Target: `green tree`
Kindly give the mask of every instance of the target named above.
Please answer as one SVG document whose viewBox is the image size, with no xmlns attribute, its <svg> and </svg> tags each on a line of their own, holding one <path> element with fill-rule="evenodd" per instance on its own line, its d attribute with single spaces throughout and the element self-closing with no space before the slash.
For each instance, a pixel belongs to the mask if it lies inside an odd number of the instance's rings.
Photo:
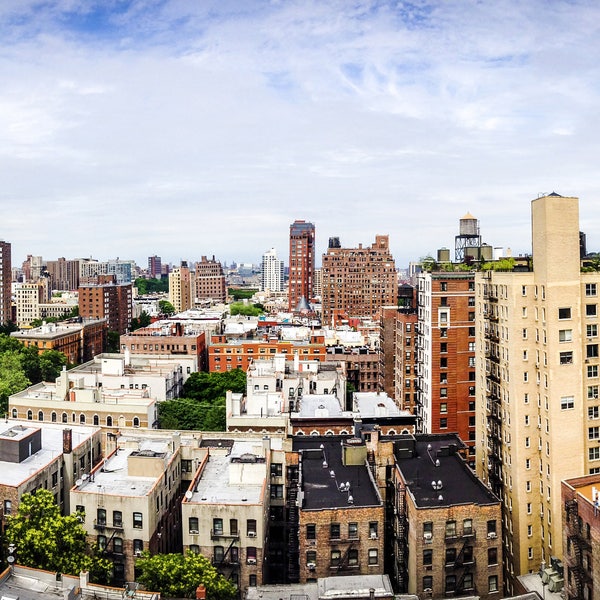
<svg viewBox="0 0 600 600">
<path fill-rule="evenodd" d="M 255 305 L 245 304 L 241 302 L 235 302 L 230 305 L 230 315 L 256 316 L 263 314 L 264 310 L 260 306 L 262 305 Z"/>
<path fill-rule="evenodd" d="M 145 327 L 149 326 L 151 323 L 151 319 L 150 315 L 146 312 L 142 311 L 139 317 L 134 317 L 131 322 L 131 328 L 130 326 L 131 331 Z"/>
<path fill-rule="evenodd" d="M 203 430 L 206 417 L 211 405 L 207 402 L 199 402 L 198 400 L 187 398 L 178 398 L 180 399 L 167 400 L 158 404 L 158 411 L 160 428 L 165 429 L 198 430 Z"/>
<path fill-rule="evenodd" d="M 21 356 L 18 351 L 10 350 L 0 354 L 0 414 L 6 414 L 8 410 L 8 400 L 9 396 L 26 388 L 31 384 L 22 367 Z"/>
<path fill-rule="evenodd" d="M 240 369 L 234 369 L 230 371 L 210 373 L 202 372 L 192 373 L 184 384 L 184 391 L 183 396 L 201 401 L 209 401 L 211 403 L 220 398 L 224 398 L 228 389 L 236 393 L 244 393 L 246 389 L 246 375 L 244 371 Z"/>
<path fill-rule="evenodd" d="M 18 328 L 16 324 L 12 321 L 8 321 L 7 323 L 0 325 L 0 334 L 7 335 L 9 335 L 11 332 L 18 331 Z"/>
<path fill-rule="evenodd" d="M 134 285 L 137 287 L 139 295 L 143 295 L 157 293 L 163 293 L 168 292 L 168 278 L 165 277 L 160 279 L 152 278 L 148 279 L 144 278 L 137 278 Z"/>
<path fill-rule="evenodd" d="M 246 288 L 242 289 L 234 288 L 228 288 L 228 294 L 236 301 L 240 300 L 249 299 L 253 297 L 258 290 L 255 288 Z"/>
<path fill-rule="evenodd" d="M 168 301 L 164 300 L 160 300 L 158 304 L 159 309 L 160 313 L 166 316 L 169 316 L 174 314 L 175 313 L 175 309 L 173 305 L 173 304 Z"/>
<path fill-rule="evenodd" d="M 107 333 L 107 351 L 110 353 L 118 353 L 120 349 L 120 335 L 118 331 L 109 330 Z"/>
<path fill-rule="evenodd" d="M 97 551 L 91 550 L 86 541 L 86 533 L 81 524 L 77 514 L 62 516 L 51 492 L 41 488 L 34 494 L 24 494 L 21 498 L 16 516 L 9 517 L 5 537 L 7 542 L 15 545 L 19 563 L 26 566 L 73 575 L 77 575 L 83 570 L 87 570 L 94 581 L 101 583 L 108 582 L 112 565 L 110 561 L 98 555 Z"/>
<path fill-rule="evenodd" d="M 158 554 L 151 556 L 146 551 L 136 563 L 136 570 L 140 571 L 137 581 L 143 585 L 146 589 L 158 592 L 164 597 L 195 598 L 195 592 L 198 586 L 202 584 L 206 587 L 206 594 L 207 600 L 233 600 L 237 595 L 237 589 L 235 585 L 220 574 L 206 557 L 200 554 L 190 553 L 186 555 L 176 554 Z"/>
<path fill-rule="evenodd" d="M 42 381 L 54 382 L 62 370 L 63 366 L 67 366 L 67 358 L 65 354 L 56 350 L 51 349 L 43 352 L 39 355 L 39 364 Z"/>
</svg>

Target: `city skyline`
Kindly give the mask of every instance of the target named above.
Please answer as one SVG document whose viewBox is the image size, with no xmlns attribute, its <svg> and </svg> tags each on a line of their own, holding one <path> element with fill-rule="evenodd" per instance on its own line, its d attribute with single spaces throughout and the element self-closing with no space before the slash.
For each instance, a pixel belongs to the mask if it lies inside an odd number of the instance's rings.
<svg viewBox="0 0 600 600">
<path fill-rule="evenodd" d="M 28 255 L 110 258 L 108 252 L 143 264 L 154 253 L 171 263 L 213 254 L 222 262 L 246 260 L 258 264 L 264 251 L 275 246 L 285 263 L 289 224 L 298 218 L 315 223 L 317 262 L 326 250 L 328 237 L 339 236 L 343 248 L 366 244 L 377 235 L 389 235 L 390 250 L 400 268 L 442 246 L 451 248 L 460 218 L 468 211 L 479 219 L 484 243 L 511 248 L 514 254 L 530 252 L 530 226 L 522 207 L 544 192 L 581 197 L 581 223 L 591 250 L 600 248 L 599 176 L 593 161 L 599 147 L 595 111 L 599 99 L 596 28 L 600 7 L 581 1 L 480 3 L 476 2 L 314 2 L 166 2 L 4 2 L 0 9 L 4 51 L 0 59 L 0 132 L 3 156 L 2 225 L 0 238 L 11 243 L 14 265 Z"/>
</svg>

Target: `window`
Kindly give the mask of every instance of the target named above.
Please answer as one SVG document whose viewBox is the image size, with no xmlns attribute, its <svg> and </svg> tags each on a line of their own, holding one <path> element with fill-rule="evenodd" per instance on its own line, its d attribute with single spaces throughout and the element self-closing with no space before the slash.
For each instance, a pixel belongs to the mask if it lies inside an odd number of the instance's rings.
<svg viewBox="0 0 600 600">
<path fill-rule="evenodd" d="M 590 324 L 586 325 L 586 336 L 591 338 L 599 336 L 598 335 L 598 328 L 597 324 Z"/>
<path fill-rule="evenodd" d="M 566 410 L 575 408 L 574 407 L 574 396 L 564 396 L 566 397 L 561 397 L 561 410 Z"/>
<path fill-rule="evenodd" d="M 423 533 L 425 537 L 431 537 L 433 533 L 433 522 L 424 522 L 423 525 Z"/>
<path fill-rule="evenodd" d="M 142 513 L 138 512 L 134 512 L 133 515 L 133 527 L 135 528 L 139 528 L 139 529 L 143 528 L 143 517 Z"/>
<path fill-rule="evenodd" d="M 586 316 L 589 317 L 596 317 L 597 315 L 597 305 L 595 304 L 587 304 L 586 307 Z"/>
<path fill-rule="evenodd" d="M 473 535 L 473 523 L 472 519 L 465 519 L 463 522 L 463 534 L 464 536 L 468 536 Z"/>
<path fill-rule="evenodd" d="M 224 555 L 224 547 L 222 546 L 216 546 L 213 548 L 213 552 L 214 564 L 217 564 L 222 562 Z"/>
<path fill-rule="evenodd" d="M 588 456 L 589 460 L 599 460 L 600 458 L 600 447 L 596 447 L 592 448 L 588 448 Z"/>
<path fill-rule="evenodd" d="M 475 327 L 469 327 L 468 329 L 468 333 L 469 337 L 475 337 L 476 333 L 475 332 Z"/>
<path fill-rule="evenodd" d="M 528 372 L 524 372 L 523 375 L 523 380 L 524 382 L 528 382 Z"/>
<path fill-rule="evenodd" d="M 586 347 L 586 357 L 589 358 L 595 358 L 599 357 L 598 344 L 588 344 Z"/>
<path fill-rule="evenodd" d="M 448 593 L 452 593 L 455 591 L 456 583 L 456 576 L 454 575 L 447 575 L 445 579 L 445 592 Z"/>
<path fill-rule="evenodd" d="M 571 309 L 570 307 L 566 307 L 564 308 L 559 308 L 558 311 L 558 318 L 562 320 L 567 319 L 571 319 Z"/>
<path fill-rule="evenodd" d="M 447 344 L 446 342 L 442 342 L 441 344 L 440 342 L 440 353 L 447 353 Z"/>
<path fill-rule="evenodd" d="M 570 329 L 565 329 L 563 330 L 559 330 L 559 342 L 571 342 L 572 340 L 572 330 Z"/>
<path fill-rule="evenodd" d="M 377 565 L 378 563 L 378 550 L 376 549 L 369 549 L 368 554 L 368 564 L 371 565 Z"/>
<path fill-rule="evenodd" d="M 597 287 L 596 283 L 589 283 L 585 284 L 585 295 L 588 296 L 596 296 L 597 294 Z"/>
<path fill-rule="evenodd" d="M 330 556 L 330 562 L 331 566 L 339 566 L 341 558 L 341 551 L 339 550 L 332 550 Z"/>
<path fill-rule="evenodd" d="M 4 500 L 4 515 L 10 515 L 12 512 L 12 504 L 11 500 Z"/>
<path fill-rule="evenodd" d="M 122 512 L 120 511 L 115 511 L 117 510 L 113 511 L 113 526 L 118 527 L 122 527 Z"/>
<path fill-rule="evenodd" d="M 199 531 L 199 522 L 198 517 L 189 517 L 189 533 L 192 534 L 197 534 Z"/>
<path fill-rule="evenodd" d="M 213 518 L 213 535 L 218 536 L 222 536 L 223 534 L 223 519 L 221 518 Z"/>
<path fill-rule="evenodd" d="M 432 590 L 433 582 L 433 577 L 431 576 L 424 576 L 423 579 L 423 591 L 430 591 Z"/>
<path fill-rule="evenodd" d="M 440 418 L 440 429 L 444 429 L 447 428 L 447 418 Z"/>
<path fill-rule="evenodd" d="M 588 386 L 587 389 L 587 398 L 590 400 L 594 399 L 598 399 L 599 395 L 599 387 L 598 385 L 594 385 L 592 386 Z"/>
<path fill-rule="evenodd" d="M 236 519 L 230 519 L 230 535 L 233 536 L 237 537 L 238 535 L 238 520 Z"/>
<path fill-rule="evenodd" d="M 98 548 L 100 551 L 104 551 L 106 549 L 107 545 L 107 539 L 105 535 L 98 535 L 97 538 L 97 542 Z"/>
<path fill-rule="evenodd" d="M 496 520 L 488 520 L 487 523 L 487 531 L 488 537 L 494 537 L 496 534 Z"/>
<path fill-rule="evenodd" d="M 133 548 L 134 554 L 142 553 L 143 549 L 143 540 L 139 539 L 134 539 L 133 542 Z"/>
<path fill-rule="evenodd" d="M 257 583 L 257 578 L 256 574 L 253 574 L 249 575 L 249 586 L 252 587 L 256 587 Z"/>
<path fill-rule="evenodd" d="M 333 539 L 340 539 L 340 524 L 338 523 L 331 523 L 330 526 L 330 538 Z"/>
<path fill-rule="evenodd" d="M 432 563 L 433 551 L 430 549 L 424 549 L 423 552 L 423 564 L 426 565 L 431 565 Z"/>
<path fill-rule="evenodd" d="M 246 560 L 248 564 L 256 564 L 256 547 L 247 547 L 246 552 Z"/>
<path fill-rule="evenodd" d="M 113 537 L 113 551 L 118 554 L 122 554 L 123 552 L 123 539 L 119 537 L 115 537 L 114 539 Z"/>
<path fill-rule="evenodd" d="M 358 549 L 350 549 L 348 552 L 348 565 L 351 566 L 358 566 L 359 564 L 359 558 Z"/>
<path fill-rule="evenodd" d="M 375 522 L 369 522 L 369 535 L 370 539 L 376 539 L 378 536 L 378 524 L 375 520 Z"/>
<path fill-rule="evenodd" d="M 598 365 L 588 365 L 587 368 L 587 377 L 590 378 L 597 378 L 598 376 Z"/>
<path fill-rule="evenodd" d="M 248 519 L 247 522 L 247 535 L 250 537 L 255 537 L 257 532 L 256 520 L 254 519 Z"/>
<path fill-rule="evenodd" d="M 282 463 L 272 463 L 270 467 L 270 472 L 271 476 L 276 477 L 281 477 L 282 475 Z"/>
<path fill-rule="evenodd" d="M 32 420 L 33 418 L 33 412 L 30 410 L 28 410 L 27 413 L 27 418 L 28 420 Z"/>
<path fill-rule="evenodd" d="M 440 387 L 440 397 L 444 398 L 447 397 L 448 393 L 447 394 L 447 389 L 446 387 L 442 387 L 441 389 Z"/>
<path fill-rule="evenodd" d="M 445 403 L 440 403 L 440 413 L 446 413 L 448 412 L 447 403 L 443 402 Z"/>
<path fill-rule="evenodd" d="M 102 508 L 98 508 L 97 511 L 97 525 L 101 525 L 102 526 L 106 525 L 106 510 Z"/>
<path fill-rule="evenodd" d="M 354 539 L 358 538 L 358 524 L 355 522 L 351 522 L 353 523 L 348 523 L 348 538 L 350 539 Z"/>
<path fill-rule="evenodd" d="M 445 555 L 445 565 L 454 564 L 456 560 L 456 548 L 446 548 Z"/>
<path fill-rule="evenodd" d="M 445 531 L 445 535 L 447 538 L 450 537 L 455 537 L 456 535 L 456 522 L 454 521 L 448 521 L 446 522 Z"/>
<path fill-rule="evenodd" d="M 497 575 L 493 575 L 488 577 L 488 591 L 491 592 L 497 592 L 498 590 L 498 577 Z"/>
<path fill-rule="evenodd" d="M 316 538 L 316 525 L 314 524 L 307 524 L 306 527 L 306 539 L 311 540 L 315 540 Z"/>
<path fill-rule="evenodd" d="M 598 419 L 599 417 L 599 409 L 598 405 L 593 407 L 589 407 L 588 410 L 588 418 L 593 419 Z"/>
<path fill-rule="evenodd" d="M 565 352 L 560 352 L 559 357 L 560 355 L 560 364 L 563 365 L 568 364 L 572 364 L 573 362 L 573 352 L 571 351 L 563 351 Z"/>
</svg>

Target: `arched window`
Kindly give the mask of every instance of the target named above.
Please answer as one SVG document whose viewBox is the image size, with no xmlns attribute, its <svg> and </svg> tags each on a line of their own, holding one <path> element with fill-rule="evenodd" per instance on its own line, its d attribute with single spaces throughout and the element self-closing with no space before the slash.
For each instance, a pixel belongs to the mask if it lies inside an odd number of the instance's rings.
<svg viewBox="0 0 600 600">
<path fill-rule="evenodd" d="M 348 435 L 348 431 L 346 429 L 342 429 L 339 433 L 341 435 Z"/>
<path fill-rule="evenodd" d="M 133 419 L 133 427 L 140 427 L 140 421 L 138 417 L 136 415 Z"/>
<path fill-rule="evenodd" d="M 16 419 L 18 415 L 17 409 L 15 408 L 13 408 L 12 411 L 12 418 L 14 418 Z"/>
<path fill-rule="evenodd" d="M 72 416 L 72 422 L 75 423 L 76 423 L 76 415 L 73 411 Z"/>
<path fill-rule="evenodd" d="M 388 435 L 396 435 L 396 433 L 395 429 L 391 429 L 388 431 Z"/>
<path fill-rule="evenodd" d="M 325 435 L 328 436 L 333 436 L 334 434 L 334 432 L 330 429 L 326 431 Z"/>
<path fill-rule="evenodd" d="M 93 418 L 93 424 L 96 426 L 100 425 L 99 424 L 99 417 L 96 413 Z"/>
<path fill-rule="evenodd" d="M 401 432 L 402 435 L 406 435 L 410 433 L 408 429 L 403 429 Z"/>
<path fill-rule="evenodd" d="M 62 421 L 63 423 L 67 423 L 68 421 L 68 417 L 66 412 L 63 412 L 62 415 Z"/>
<path fill-rule="evenodd" d="M 297 436 L 303 436 L 306 434 L 302 431 L 304 430 L 298 430 L 296 433 Z"/>
<path fill-rule="evenodd" d="M 57 416 L 56 412 L 52 412 L 51 415 L 51 420 L 52 422 L 56 422 L 57 420 Z"/>
<path fill-rule="evenodd" d="M 317 430 L 313 430 L 310 435 L 313 436 L 318 436 L 320 435 L 318 431 Z"/>
<path fill-rule="evenodd" d="M 33 414 L 32 410 L 28 410 L 27 413 L 27 418 L 28 420 L 32 420 L 33 416 Z"/>
<path fill-rule="evenodd" d="M 106 419 L 106 425 L 110 427 L 113 423 L 112 416 L 108 415 Z"/>
<path fill-rule="evenodd" d="M 86 423 L 86 419 L 85 414 L 81 413 L 80 416 L 79 421 L 80 419 L 80 424 L 84 424 Z"/>
<path fill-rule="evenodd" d="M 44 419 L 44 415 L 43 411 L 40 410 L 38 413 L 38 421 L 43 421 Z"/>
</svg>

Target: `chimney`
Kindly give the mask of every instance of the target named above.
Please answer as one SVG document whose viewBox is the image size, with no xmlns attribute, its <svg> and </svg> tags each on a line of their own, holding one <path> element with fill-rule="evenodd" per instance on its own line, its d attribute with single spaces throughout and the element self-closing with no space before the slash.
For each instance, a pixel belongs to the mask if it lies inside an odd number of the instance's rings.
<svg viewBox="0 0 600 600">
<path fill-rule="evenodd" d="M 72 454 L 72 429 L 66 427 L 63 431 L 63 454 Z"/>
<path fill-rule="evenodd" d="M 79 575 L 80 585 L 81 588 L 85 588 L 89 586 L 89 572 L 87 571 L 81 571 Z"/>
</svg>

